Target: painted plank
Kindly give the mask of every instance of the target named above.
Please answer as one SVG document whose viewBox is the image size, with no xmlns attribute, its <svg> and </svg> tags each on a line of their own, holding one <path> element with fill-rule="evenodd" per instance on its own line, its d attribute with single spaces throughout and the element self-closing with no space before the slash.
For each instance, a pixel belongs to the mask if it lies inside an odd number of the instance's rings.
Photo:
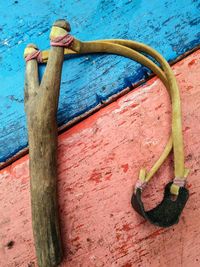
<svg viewBox="0 0 200 267">
<path fill-rule="evenodd" d="M 184 0 L 184 6 L 182 0 L 155 0 L 154 2 L 142 0 L 138 1 L 118 0 L 70 1 L 33 1 L 9 0 L 0 2 L 1 13 L 0 24 L 1 39 L 0 44 L 1 63 L 0 118 L 0 162 L 3 162 L 27 146 L 27 138 L 25 118 L 23 103 L 23 90 L 24 64 L 22 56 L 25 45 L 33 41 L 42 49 L 46 49 L 49 45 L 48 36 L 50 27 L 55 19 L 65 17 L 71 22 L 72 32 L 78 39 L 89 40 L 103 38 L 124 38 L 137 40 L 148 44 L 159 50 L 169 61 L 200 44 L 199 22 L 200 18 L 200 2 L 195 0 Z M 130 85 L 148 76 L 147 69 L 133 63 L 129 60 L 114 56 L 84 56 L 84 57 L 66 61 L 63 70 L 60 102 L 58 116 L 59 126 L 94 108 L 113 95 Z"/>
<path fill-rule="evenodd" d="M 198 51 L 176 65 L 174 69 L 181 89 L 183 116 L 183 129 L 185 144 L 186 166 L 191 169 L 188 181 L 188 186 L 190 190 L 190 197 L 178 225 L 165 229 L 158 228 L 145 221 L 132 209 L 130 202 L 133 186 L 137 178 L 139 168 L 143 166 L 150 167 L 159 155 L 167 141 L 170 130 L 170 106 L 168 94 L 161 84 L 157 79 L 150 80 L 146 86 L 141 87 L 118 100 L 59 136 L 59 164 L 58 168 L 59 178 L 58 184 L 59 198 L 59 207 L 63 242 L 65 253 L 65 257 L 61 266 L 65 267 L 78 266 L 94 267 L 101 266 L 112 267 L 151 266 L 173 266 L 182 267 L 199 266 L 200 258 L 200 237 L 199 224 L 200 214 L 199 181 L 200 171 L 199 167 L 200 143 L 199 137 L 200 125 L 200 83 L 199 79 L 200 63 L 200 51 Z M 19 266 L 36 266 L 31 226 L 31 218 L 29 188 L 28 155 L 0 171 L 0 266 L 8 267 Z M 145 190 L 144 195 L 144 201 L 147 208 L 153 207 L 161 200 L 164 185 L 174 176 L 170 157 Z"/>
</svg>

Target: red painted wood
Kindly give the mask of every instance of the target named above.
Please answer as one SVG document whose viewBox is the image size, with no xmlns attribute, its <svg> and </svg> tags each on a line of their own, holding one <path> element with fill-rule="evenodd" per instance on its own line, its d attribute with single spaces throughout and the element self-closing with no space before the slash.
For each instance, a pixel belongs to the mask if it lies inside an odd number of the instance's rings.
<svg viewBox="0 0 200 267">
<path fill-rule="evenodd" d="M 187 267 L 200 265 L 200 233 L 199 229 L 200 211 L 200 200 L 199 195 L 200 177 L 200 142 L 199 138 L 200 126 L 200 82 L 199 78 L 200 66 L 200 51 L 197 51 L 184 60 L 176 64 L 174 68 L 181 90 L 183 113 L 183 130 L 185 142 L 186 165 L 191 168 L 188 184 L 190 191 L 190 198 L 188 202 L 178 225 L 167 229 L 162 229 L 151 225 L 134 212 L 131 206 L 130 201 L 133 186 L 136 180 L 140 166 L 151 167 L 163 148 L 168 138 L 170 129 L 170 106 L 168 94 L 158 80 L 153 79 L 146 85 L 135 90 L 111 104 L 63 134 L 59 138 L 59 179 L 58 183 L 61 225 L 65 258 L 61 267 L 75 267 L 82 266 L 86 267 L 117 266 L 123 267 L 138 266 L 182 266 Z M 21 266 L 36 266 L 31 224 L 28 161 L 28 155 L 0 172 L 0 266 L 7 267 Z M 161 200 L 164 185 L 174 176 L 170 157 L 144 192 L 144 201 L 147 208 L 153 207 Z"/>
</svg>

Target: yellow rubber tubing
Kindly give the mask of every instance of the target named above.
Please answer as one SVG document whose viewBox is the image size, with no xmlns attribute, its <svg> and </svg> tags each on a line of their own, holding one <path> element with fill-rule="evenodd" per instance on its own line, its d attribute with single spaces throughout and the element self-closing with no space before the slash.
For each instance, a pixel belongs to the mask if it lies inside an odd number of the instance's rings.
<svg viewBox="0 0 200 267">
<path fill-rule="evenodd" d="M 144 65 L 153 71 L 162 81 L 168 90 L 170 94 L 172 103 L 172 137 L 170 137 L 168 142 L 164 150 L 159 158 L 146 176 L 145 181 L 149 181 L 167 157 L 170 152 L 172 148 L 172 144 L 173 142 L 174 153 L 175 177 L 184 177 L 185 168 L 184 165 L 183 139 L 182 134 L 181 116 L 180 101 L 179 90 L 176 81 L 175 77 L 168 63 L 157 51 L 146 45 L 135 41 L 115 39 L 105 40 L 86 42 L 81 42 L 75 39 L 74 45 L 72 45 L 71 49 L 66 49 L 64 54 L 72 54 L 103 53 L 109 53 L 116 54 L 130 58 Z M 152 61 L 143 55 L 136 51 L 141 51 L 146 53 L 155 58 L 160 64 L 162 69 L 161 69 Z M 48 58 L 48 51 L 43 51 L 44 57 Z M 165 71 L 163 73 L 162 68 Z"/>
<path fill-rule="evenodd" d="M 156 59 L 162 62 L 162 66 L 168 81 L 169 88 L 172 104 L 172 133 L 174 156 L 174 167 L 175 177 L 179 177 L 184 179 L 184 174 L 185 170 L 184 161 L 183 138 L 182 133 L 181 110 L 179 90 L 177 84 L 176 79 L 168 63 L 159 53 L 154 50 L 154 54 L 156 54 Z M 97 53 L 101 52 L 108 53 L 112 53 L 127 57 L 132 59 L 144 65 L 149 68 L 154 72 L 157 72 L 157 69 L 152 69 L 152 65 L 149 59 L 135 51 L 127 47 L 116 44 L 106 41 L 100 42 L 102 41 L 97 41 L 93 42 L 80 42 L 80 48 L 79 53 Z M 148 49 L 151 51 L 154 49 L 150 48 Z M 129 46 L 131 43 L 129 40 Z M 126 44 L 128 44 L 126 40 Z"/>
</svg>

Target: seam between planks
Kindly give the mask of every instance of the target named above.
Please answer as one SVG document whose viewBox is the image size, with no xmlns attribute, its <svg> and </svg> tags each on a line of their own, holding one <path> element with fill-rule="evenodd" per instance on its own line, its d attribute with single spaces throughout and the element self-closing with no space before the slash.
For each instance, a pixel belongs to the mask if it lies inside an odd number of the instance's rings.
<svg viewBox="0 0 200 267">
<path fill-rule="evenodd" d="M 131 86 L 124 89 L 120 92 L 111 96 L 107 100 L 103 101 L 95 107 L 73 119 L 67 123 L 63 125 L 58 128 L 58 133 L 61 134 L 65 131 L 69 129 L 85 119 L 97 112 L 104 107 L 110 104 L 129 92 L 135 89 L 141 85 L 147 82 L 156 76 L 154 73 L 150 74 L 148 78 L 140 80 L 140 81 L 136 83 Z M 16 153 L 15 155 L 5 161 L 0 163 L 0 170 L 10 165 L 14 162 L 21 158 L 29 153 L 29 151 L 28 147 L 25 147 L 25 148 Z M 200 43 L 199 45 L 176 58 L 175 60 L 169 61 L 170 66 L 172 66 L 181 61 L 193 53 L 200 49 Z"/>
</svg>

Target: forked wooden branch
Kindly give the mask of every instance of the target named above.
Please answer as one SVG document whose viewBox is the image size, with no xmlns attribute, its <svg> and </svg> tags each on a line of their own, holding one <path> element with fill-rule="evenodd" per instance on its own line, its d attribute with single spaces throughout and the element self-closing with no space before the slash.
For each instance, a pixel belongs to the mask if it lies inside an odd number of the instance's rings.
<svg viewBox="0 0 200 267">
<path fill-rule="evenodd" d="M 31 188 L 32 222 L 38 265 L 41 267 L 49 267 L 58 265 L 62 258 L 62 251 L 58 216 L 56 183 L 57 177 L 57 127 L 56 116 L 58 104 L 62 66 L 64 58 L 64 47 L 52 47 L 50 53 L 45 72 L 42 79 L 41 84 L 39 84 L 38 71 L 38 64 L 36 59 L 28 61 L 26 65 L 25 86 L 25 108 L 27 116 L 29 148 Z M 69 26 L 67 22 L 63 20 L 54 22 L 54 26 L 69 30 Z M 36 48 L 33 44 L 28 47 Z"/>
</svg>

